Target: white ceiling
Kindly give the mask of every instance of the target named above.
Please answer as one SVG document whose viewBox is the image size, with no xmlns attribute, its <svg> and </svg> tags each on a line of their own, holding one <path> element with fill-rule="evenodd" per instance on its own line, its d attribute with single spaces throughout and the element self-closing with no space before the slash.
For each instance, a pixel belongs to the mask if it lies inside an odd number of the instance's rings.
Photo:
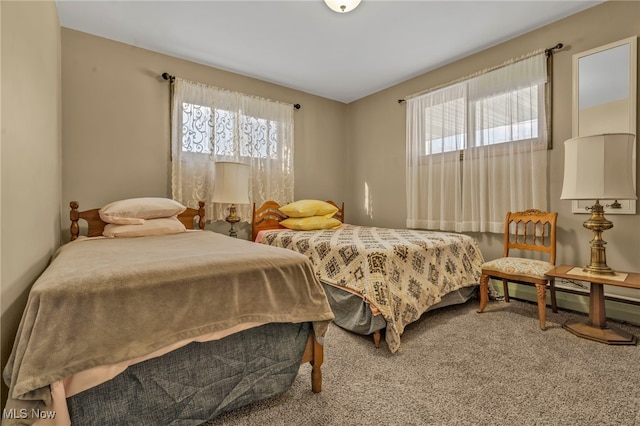
<svg viewBox="0 0 640 426">
<path fill-rule="evenodd" d="M 333 12 L 320 0 L 278 1 L 114 1 L 57 0 L 57 9 L 62 26 L 288 87 L 346 103 L 353 101 L 596 5 L 604 1 L 561 0 L 505 1 L 431 1 L 363 0 L 355 10 L 344 14 Z"/>
</svg>

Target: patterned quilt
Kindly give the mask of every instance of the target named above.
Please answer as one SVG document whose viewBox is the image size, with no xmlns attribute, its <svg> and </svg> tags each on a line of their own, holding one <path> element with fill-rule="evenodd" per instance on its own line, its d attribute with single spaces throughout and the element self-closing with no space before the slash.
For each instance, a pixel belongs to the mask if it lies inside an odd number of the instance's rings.
<svg viewBox="0 0 640 426">
<path fill-rule="evenodd" d="M 415 321 L 434 304 L 438 303 L 445 294 L 463 287 L 478 285 L 484 260 L 477 241 L 471 237 L 462 234 L 403 229 L 394 229 L 344 225 L 336 229 L 313 231 L 278 230 L 266 232 L 262 238 L 261 243 L 288 249 L 307 255 L 312 262 L 316 273 L 321 281 L 362 295 L 386 319 L 386 341 L 391 351 L 396 352 L 400 345 L 400 337 L 407 324 Z"/>
</svg>

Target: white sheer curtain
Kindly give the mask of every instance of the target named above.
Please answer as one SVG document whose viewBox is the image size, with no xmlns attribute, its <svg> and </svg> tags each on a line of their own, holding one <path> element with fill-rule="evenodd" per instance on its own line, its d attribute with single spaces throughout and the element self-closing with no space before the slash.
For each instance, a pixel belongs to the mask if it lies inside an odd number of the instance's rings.
<svg viewBox="0 0 640 426">
<path fill-rule="evenodd" d="M 206 220 L 224 220 L 228 206 L 213 202 L 213 182 L 215 174 L 215 161 L 233 161 L 249 164 L 251 169 L 250 188 L 250 201 L 259 205 L 268 200 L 275 200 L 282 203 L 293 201 L 294 176 L 293 161 L 293 105 L 286 104 L 176 78 L 173 89 L 172 102 L 172 195 L 174 199 L 190 207 L 197 207 L 199 200 L 205 201 Z M 243 220 L 250 222 L 252 205 L 237 205 L 238 213 Z"/>
<path fill-rule="evenodd" d="M 407 100 L 407 227 L 463 232 L 503 232 L 505 212 L 534 208 L 547 210 L 547 108 L 545 96 L 545 85 L 547 78 L 546 54 L 540 53 L 437 90 Z"/>
<path fill-rule="evenodd" d="M 408 215 L 406 227 L 447 230 L 455 230 L 457 222 L 461 220 L 461 174 L 460 151 L 465 145 L 466 113 L 465 99 L 466 87 L 459 84 L 441 89 L 424 96 L 414 98 L 407 100 L 407 209 Z"/>
</svg>

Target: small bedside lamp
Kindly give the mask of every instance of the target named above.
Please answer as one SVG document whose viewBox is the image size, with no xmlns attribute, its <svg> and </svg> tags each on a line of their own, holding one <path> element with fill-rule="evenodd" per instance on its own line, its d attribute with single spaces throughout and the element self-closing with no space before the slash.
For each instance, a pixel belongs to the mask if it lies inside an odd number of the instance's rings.
<svg viewBox="0 0 640 426">
<path fill-rule="evenodd" d="M 237 232 L 233 226 L 242 219 L 236 213 L 236 204 L 249 204 L 249 165 L 235 162 L 216 162 L 213 198 L 213 202 L 220 203 L 227 203 L 231 204 L 228 215 L 225 220 L 232 225 L 229 232 L 230 237 L 237 237 Z"/>
<path fill-rule="evenodd" d="M 634 145 L 635 135 L 624 133 L 613 133 L 573 138 L 565 141 L 565 155 L 564 178 L 561 199 L 582 200 L 595 200 L 595 204 L 589 208 L 592 214 L 590 218 L 584 222 L 583 226 L 593 231 L 594 238 L 591 242 L 591 251 L 590 264 L 583 268 L 585 272 L 603 275 L 611 275 L 616 273 L 606 264 L 605 241 L 602 240 L 602 232 L 613 227 L 613 223 L 604 217 L 604 209 L 599 200 L 616 200 L 637 199 L 633 179 Z"/>
</svg>

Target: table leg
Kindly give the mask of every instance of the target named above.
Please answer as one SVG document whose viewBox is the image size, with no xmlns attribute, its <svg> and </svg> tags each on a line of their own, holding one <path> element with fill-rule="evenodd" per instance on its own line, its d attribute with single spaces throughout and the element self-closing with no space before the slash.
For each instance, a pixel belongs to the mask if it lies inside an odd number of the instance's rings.
<svg viewBox="0 0 640 426">
<path fill-rule="evenodd" d="M 600 328 L 606 328 L 606 319 L 604 295 L 604 285 L 596 283 L 591 283 L 590 288 L 589 311 L 589 319 L 592 326 Z"/>
<path fill-rule="evenodd" d="M 618 345 L 635 345 L 637 342 L 636 336 L 621 330 L 608 327 L 606 323 L 606 318 L 604 298 L 604 285 L 596 283 L 591 283 L 589 306 L 589 321 L 584 322 L 576 321 L 569 321 L 562 326 L 577 336 L 607 344 Z"/>
</svg>

